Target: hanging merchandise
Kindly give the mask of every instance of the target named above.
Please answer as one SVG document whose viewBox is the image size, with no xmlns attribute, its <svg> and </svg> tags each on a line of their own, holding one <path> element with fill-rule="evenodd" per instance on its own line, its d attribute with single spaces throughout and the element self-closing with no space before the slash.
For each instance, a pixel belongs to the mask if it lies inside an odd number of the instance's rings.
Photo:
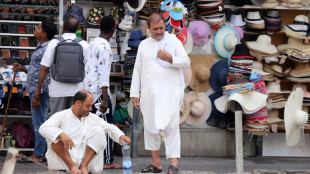
<svg viewBox="0 0 310 174">
<path fill-rule="evenodd" d="M 85 19 L 83 15 L 83 9 L 80 7 L 76 5 L 72 5 L 74 6 L 68 6 L 68 9 L 66 14 L 65 14 L 63 18 L 64 20 L 70 16 L 72 16 L 76 18 L 79 22 L 81 24 L 85 23 Z"/>
<path fill-rule="evenodd" d="M 129 31 L 132 27 L 132 25 L 133 17 L 130 15 L 125 15 L 118 27 L 123 30 L 125 31 Z"/>
<path fill-rule="evenodd" d="M 103 8 L 104 7 L 92 7 L 94 8 L 90 9 L 88 19 L 87 17 L 87 22 L 92 25 L 98 25 L 100 24 L 100 20 L 104 17 L 105 12 Z"/>
<path fill-rule="evenodd" d="M 301 130 L 300 129 L 307 123 L 308 119 L 308 113 L 302 111 L 303 96 L 303 92 L 302 88 L 296 88 L 290 95 L 285 106 L 284 114 L 284 118 L 286 137 L 286 144 L 289 146 L 293 146 L 297 144 L 300 140 L 300 134 Z"/>
<path fill-rule="evenodd" d="M 240 38 L 237 31 L 234 28 L 229 26 L 226 26 L 222 28 L 216 33 L 215 40 L 215 48 L 219 55 L 225 58 L 230 58 L 230 56 L 234 53 L 235 47 L 239 42 L 240 44 Z"/>
<path fill-rule="evenodd" d="M 126 4 L 129 10 L 133 12 L 137 12 L 141 10 L 144 6 L 144 4 L 145 4 L 147 0 L 127 0 L 127 4 Z"/>
<path fill-rule="evenodd" d="M 111 8 L 110 15 L 115 19 L 115 23 L 117 27 L 119 25 L 124 14 L 124 10 L 122 6 L 115 5 Z"/>
</svg>

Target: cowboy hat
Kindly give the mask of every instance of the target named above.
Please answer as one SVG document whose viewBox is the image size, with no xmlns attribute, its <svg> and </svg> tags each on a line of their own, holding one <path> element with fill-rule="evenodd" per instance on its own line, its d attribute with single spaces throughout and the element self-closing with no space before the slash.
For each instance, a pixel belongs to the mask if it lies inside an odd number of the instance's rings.
<svg viewBox="0 0 310 174">
<path fill-rule="evenodd" d="M 227 73 L 229 72 L 228 61 L 229 60 L 225 59 L 217 62 L 212 66 L 211 71 L 211 75 L 209 81 L 212 88 L 214 90 L 218 93 L 222 94 L 223 92 L 222 87 L 226 85 L 227 83 L 226 78 L 227 80 Z"/>
<path fill-rule="evenodd" d="M 127 6 L 129 10 L 133 12 L 136 12 L 140 11 L 143 7 L 146 1 L 147 0 L 127 0 Z"/>
<path fill-rule="evenodd" d="M 296 145 L 299 141 L 300 137 L 300 127 L 306 124 L 308 120 L 308 113 L 302 111 L 303 97 L 303 90 L 300 88 L 296 88 L 291 94 L 288 99 L 284 110 L 284 117 L 286 136 L 286 143 L 288 146 L 292 146 Z"/>
<path fill-rule="evenodd" d="M 229 26 L 226 26 L 222 28 L 216 33 L 215 40 L 215 46 L 216 50 L 220 56 L 226 58 L 230 57 L 233 53 L 236 45 L 241 42 L 240 41 L 239 35 L 238 33 L 233 27 Z"/>
<path fill-rule="evenodd" d="M 210 99 L 203 93 L 199 93 L 192 91 L 186 94 L 185 94 L 184 98 L 188 98 L 190 101 L 190 112 L 187 119 L 184 121 L 189 125 L 199 125 L 205 122 L 209 117 L 212 109 L 212 105 Z"/>
<path fill-rule="evenodd" d="M 192 89 L 197 92 L 202 92 L 208 90 L 210 87 L 209 81 L 210 75 L 210 70 L 214 62 L 211 55 L 195 54 L 190 54 L 189 56 L 191 60 L 192 78 L 192 79 L 189 86 Z"/>
<path fill-rule="evenodd" d="M 207 121 L 207 124 L 211 126 L 222 128 L 227 128 L 230 122 L 232 122 L 234 119 L 234 113 L 230 111 L 225 112 L 227 113 L 222 113 L 217 110 L 214 101 L 218 98 L 222 96 L 222 95 L 216 92 L 209 96 L 209 98 L 212 104 L 212 110 L 210 116 Z"/>
</svg>

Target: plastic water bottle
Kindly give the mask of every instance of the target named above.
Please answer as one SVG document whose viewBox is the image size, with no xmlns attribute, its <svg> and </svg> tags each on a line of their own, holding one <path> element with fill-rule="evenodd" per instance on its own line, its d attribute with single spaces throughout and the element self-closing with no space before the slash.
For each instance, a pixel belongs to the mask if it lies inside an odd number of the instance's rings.
<svg viewBox="0 0 310 174">
<path fill-rule="evenodd" d="M 131 174 L 132 172 L 132 166 L 130 154 L 130 148 L 127 144 L 127 143 L 126 141 L 123 147 L 122 146 L 123 160 L 123 173 L 126 174 Z"/>
</svg>

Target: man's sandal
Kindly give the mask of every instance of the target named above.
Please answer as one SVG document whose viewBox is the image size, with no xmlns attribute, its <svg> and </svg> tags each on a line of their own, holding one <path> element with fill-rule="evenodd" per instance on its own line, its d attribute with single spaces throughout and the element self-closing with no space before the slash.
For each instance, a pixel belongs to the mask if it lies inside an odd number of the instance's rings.
<svg viewBox="0 0 310 174">
<path fill-rule="evenodd" d="M 178 168 L 172 165 L 170 165 L 168 169 L 168 170 L 167 174 L 177 174 L 178 172 Z"/>
<path fill-rule="evenodd" d="M 147 167 L 141 170 L 142 173 L 161 173 L 162 171 L 162 169 L 158 168 L 152 164 Z"/>
</svg>

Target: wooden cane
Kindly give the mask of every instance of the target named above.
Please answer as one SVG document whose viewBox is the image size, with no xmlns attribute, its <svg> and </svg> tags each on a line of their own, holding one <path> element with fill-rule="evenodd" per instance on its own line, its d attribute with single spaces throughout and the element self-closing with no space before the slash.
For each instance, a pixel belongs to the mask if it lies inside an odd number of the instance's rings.
<svg viewBox="0 0 310 174">
<path fill-rule="evenodd" d="M 9 107 L 12 94 L 13 87 L 15 82 L 15 78 L 17 73 L 17 71 L 14 71 L 14 73 L 13 77 L 10 91 L 8 99 L 7 106 L 5 111 L 5 115 L 4 120 L 2 126 L 1 134 L 0 136 L 0 140 L 2 139 L 4 131 L 4 128 L 6 121 Z"/>
</svg>

